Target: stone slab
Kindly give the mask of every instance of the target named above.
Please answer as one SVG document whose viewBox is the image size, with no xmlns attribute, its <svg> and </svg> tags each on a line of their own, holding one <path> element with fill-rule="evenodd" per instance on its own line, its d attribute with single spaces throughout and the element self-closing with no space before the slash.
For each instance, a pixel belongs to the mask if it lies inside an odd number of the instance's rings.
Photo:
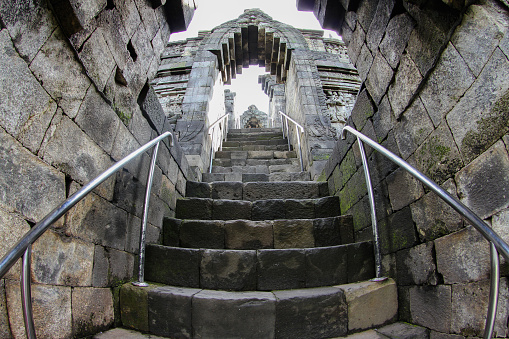
<svg viewBox="0 0 509 339">
<path fill-rule="evenodd" d="M 223 222 L 213 220 L 209 221 L 193 220 L 183 220 L 180 226 L 180 231 L 179 242 L 181 247 L 196 248 L 224 248 L 225 237 L 224 233 Z"/>
<path fill-rule="evenodd" d="M 270 221 L 260 221 L 238 220 L 230 221 L 225 222 L 225 246 L 229 249 L 257 249 L 272 248 L 274 247 L 273 228 L 273 223 Z"/>
<path fill-rule="evenodd" d="M 347 307 L 342 290 L 331 287 L 325 288 L 315 288 L 302 290 L 280 291 L 275 291 L 274 294 L 277 300 L 276 307 L 276 332 L 278 337 L 287 338 L 320 338 L 344 336 L 348 332 L 347 321 Z"/>
<path fill-rule="evenodd" d="M 77 287 L 73 289 L 72 294 L 73 316 L 73 333 L 80 336 L 91 335 L 107 329 L 113 324 L 114 317 L 113 304 L 113 296 L 110 288 L 105 288 Z M 89 302 L 94 299 L 93 303 Z"/>
<path fill-rule="evenodd" d="M 269 290 L 288 289 L 301 288 L 305 287 L 306 274 L 305 259 L 305 250 L 297 249 L 286 249 L 282 250 L 272 249 L 264 249 L 258 251 L 258 265 L 257 269 L 258 281 L 258 290 Z"/>
<path fill-rule="evenodd" d="M 272 293 L 264 292 L 233 292 L 204 290 L 194 295 L 193 302 L 193 322 L 194 334 L 196 337 L 217 338 L 234 337 L 251 338 L 255 339 L 260 338 L 272 338 L 275 336 L 274 329 L 275 319 L 276 299 Z"/>
<path fill-rule="evenodd" d="M 256 251 L 252 250 L 208 250 L 204 250 L 200 268 L 200 284 L 202 288 L 218 290 L 235 290 L 239 291 L 243 290 L 248 291 L 256 290 L 257 281 L 256 276 Z"/>
<path fill-rule="evenodd" d="M 200 278 L 199 271 L 202 254 L 202 250 L 196 249 L 190 249 L 166 247 L 158 245 L 148 245 L 146 248 L 146 259 L 145 274 L 146 280 L 176 286 L 180 286 L 198 288 Z"/>
</svg>

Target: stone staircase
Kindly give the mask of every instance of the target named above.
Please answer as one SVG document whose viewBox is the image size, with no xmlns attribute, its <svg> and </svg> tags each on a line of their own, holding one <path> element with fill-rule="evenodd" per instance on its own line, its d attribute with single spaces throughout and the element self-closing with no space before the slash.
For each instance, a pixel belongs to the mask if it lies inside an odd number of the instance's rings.
<svg viewBox="0 0 509 339">
<path fill-rule="evenodd" d="M 216 152 L 213 162 L 212 173 L 203 173 L 202 182 L 230 181 L 249 182 L 280 181 L 301 181 L 310 180 L 310 173 L 300 171 L 300 164 L 295 151 L 289 150 L 287 139 L 284 139 L 280 129 L 270 128 L 264 128 L 262 129 L 234 129 L 230 130 L 227 137 L 227 141 L 223 143 L 222 151 Z"/>
<path fill-rule="evenodd" d="M 216 172 L 206 178 L 212 182 L 187 182 L 186 197 L 177 201 L 176 218 L 164 219 L 162 244 L 147 245 L 145 275 L 149 287 L 138 287 L 128 283 L 120 289 L 120 307 L 122 326 L 156 336 L 175 338 L 327 338 L 340 337 L 392 322 L 397 317 L 397 292 L 395 282 L 390 279 L 380 282 L 369 281 L 375 276 L 372 242 L 353 243 L 354 226 L 351 216 L 340 216 L 339 198 L 328 196 L 327 183 L 308 181 L 272 181 L 278 173 L 295 174 L 294 153 L 286 149 L 280 134 L 270 129 L 256 130 L 233 130 L 222 152 L 216 152 Z M 96 336 L 96 338 L 136 337 L 136 332 L 116 329 Z M 263 180 L 251 182 L 257 175 L 263 175 Z"/>
</svg>

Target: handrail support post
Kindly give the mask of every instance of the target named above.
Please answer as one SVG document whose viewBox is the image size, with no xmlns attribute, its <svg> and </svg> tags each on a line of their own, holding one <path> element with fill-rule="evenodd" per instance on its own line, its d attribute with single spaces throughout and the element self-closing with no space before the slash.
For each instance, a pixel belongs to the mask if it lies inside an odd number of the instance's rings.
<svg viewBox="0 0 509 339">
<path fill-rule="evenodd" d="M 144 280 L 145 253 L 146 231 L 148 218 L 149 206 L 150 199 L 153 179 L 159 145 L 159 141 L 155 146 L 153 150 L 152 156 L 146 188 L 144 204 L 143 217 L 140 232 L 139 256 L 138 273 L 138 281 L 133 283 L 133 285 L 144 287 L 147 287 L 148 285 Z"/>
<path fill-rule="evenodd" d="M 28 245 L 27 249 L 23 255 L 22 262 L 22 273 L 20 278 L 21 288 L 21 293 L 23 314 L 25 327 L 26 335 L 28 339 L 35 339 L 36 337 L 32 308 L 31 291 L 31 280 L 30 276 L 31 256 L 31 245 Z"/>
</svg>

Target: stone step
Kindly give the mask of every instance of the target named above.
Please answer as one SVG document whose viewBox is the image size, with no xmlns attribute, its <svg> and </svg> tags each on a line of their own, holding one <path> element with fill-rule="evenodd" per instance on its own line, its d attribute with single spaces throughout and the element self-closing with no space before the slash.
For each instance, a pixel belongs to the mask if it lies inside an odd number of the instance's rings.
<svg viewBox="0 0 509 339">
<path fill-rule="evenodd" d="M 252 159 L 283 159 L 296 158 L 297 156 L 295 151 L 216 151 L 215 154 L 215 159 L 239 159 L 243 160 Z"/>
<path fill-rule="evenodd" d="M 205 198 L 253 201 L 267 199 L 312 199 L 326 197 L 329 195 L 327 182 L 317 182 L 313 181 L 309 182 L 251 182 L 247 183 L 235 182 L 199 182 L 187 181 L 186 188 L 186 198 Z"/>
<path fill-rule="evenodd" d="M 305 205 L 303 209 L 296 208 L 294 213 L 297 218 L 290 220 L 265 220 L 261 221 L 241 220 L 185 220 L 173 218 L 165 218 L 163 222 L 163 245 L 168 246 L 191 248 L 227 249 L 244 250 L 322 247 L 350 244 L 354 242 L 353 217 L 348 215 L 324 218 L 304 219 L 313 211 L 306 211 Z M 299 207 L 296 201 L 294 207 Z"/>
<path fill-rule="evenodd" d="M 256 141 L 250 140 L 234 140 L 236 141 L 228 140 L 223 142 L 223 147 L 240 147 L 250 145 L 288 145 L 287 139 L 274 139 L 272 140 L 260 140 Z"/>
<path fill-rule="evenodd" d="M 374 268 L 373 249 L 371 241 L 326 247 L 246 250 L 235 250 L 173 247 L 160 245 L 147 245 L 146 250 L 145 279 L 149 281 L 176 286 L 222 290 L 251 291 L 264 291 L 327 286 L 331 285 L 349 283 L 370 279 L 374 277 Z"/>
<path fill-rule="evenodd" d="M 129 283 L 123 285 L 120 290 L 120 309 L 123 326 L 165 337 L 178 338 L 257 338 L 322 338 L 341 337 L 353 332 L 373 328 L 394 321 L 397 316 L 397 286 L 391 278 L 381 282 L 369 281 L 358 283 L 325 287 L 265 292 L 236 292 L 166 286 L 151 284 L 147 287 L 136 287 Z M 116 334 L 127 334 L 122 338 L 147 339 L 141 333 L 139 337 L 129 337 L 131 331 L 115 329 Z M 95 337 L 99 339 L 121 338 L 109 336 L 106 332 Z M 394 329 L 382 330 L 376 329 L 384 334 L 397 333 Z M 426 338 L 415 336 L 407 336 L 403 335 L 396 338 Z M 363 328 L 350 328 L 351 325 L 362 324 Z M 359 318 L 367 320 L 363 323 L 357 322 Z"/>
<path fill-rule="evenodd" d="M 175 215 L 177 219 L 216 220 L 234 220 L 238 219 L 253 220 L 297 219 L 305 216 L 305 218 L 319 218 L 339 216 L 340 212 L 339 198 L 337 196 L 312 199 L 258 199 L 254 201 L 246 200 L 213 199 L 207 198 L 194 198 L 188 197 L 177 200 Z"/>
<path fill-rule="evenodd" d="M 261 165 L 231 166 L 225 166 L 227 167 L 219 166 L 213 166 L 212 173 L 236 173 L 267 174 L 285 172 L 300 172 L 300 164 L 294 163 L 295 164 L 275 165 Z M 287 181 L 286 179 L 281 181 Z"/>
<path fill-rule="evenodd" d="M 265 133 L 263 134 L 254 134 L 250 135 L 246 134 L 228 134 L 227 139 L 227 140 L 232 141 L 241 141 L 239 140 L 252 141 L 273 140 L 283 139 L 283 135 L 281 133 L 277 134 L 273 133 Z"/>
<path fill-rule="evenodd" d="M 235 134 L 252 134 L 268 132 L 277 133 L 281 133 L 281 128 L 277 127 L 273 128 L 247 128 L 233 129 L 229 129 L 228 131 L 229 135 L 230 133 Z"/>
<path fill-rule="evenodd" d="M 298 165 L 300 161 L 296 158 L 278 159 L 240 159 L 215 158 L 213 161 L 213 168 L 217 166 L 225 167 L 238 166 L 262 166 L 283 165 Z"/>
<path fill-rule="evenodd" d="M 261 145 L 255 144 L 257 145 L 252 145 L 234 146 L 236 147 L 230 146 L 224 146 L 223 144 L 222 151 L 288 151 L 288 146 L 287 144 L 277 145 Z"/>
<path fill-rule="evenodd" d="M 202 178 L 202 182 L 218 182 L 222 181 L 247 182 L 268 182 L 297 181 L 311 181 L 310 172 L 279 172 L 267 174 L 263 173 L 249 173 L 229 172 L 227 173 L 203 173 Z"/>
</svg>

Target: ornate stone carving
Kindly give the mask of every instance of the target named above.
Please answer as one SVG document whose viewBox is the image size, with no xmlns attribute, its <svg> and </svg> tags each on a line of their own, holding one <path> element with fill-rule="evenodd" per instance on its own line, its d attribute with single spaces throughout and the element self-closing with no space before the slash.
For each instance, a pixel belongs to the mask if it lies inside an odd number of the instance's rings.
<svg viewBox="0 0 509 339">
<path fill-rule="evenodd" d="M 246 111 L 242 114 L 240 118 L 241 123 L 241 127 L 246 128 L 262 128 L 269 127 L 268 120 L 268 115 L 261 111 L 259 111 L 255 105 L 250 105 Z"/>
</svg>

